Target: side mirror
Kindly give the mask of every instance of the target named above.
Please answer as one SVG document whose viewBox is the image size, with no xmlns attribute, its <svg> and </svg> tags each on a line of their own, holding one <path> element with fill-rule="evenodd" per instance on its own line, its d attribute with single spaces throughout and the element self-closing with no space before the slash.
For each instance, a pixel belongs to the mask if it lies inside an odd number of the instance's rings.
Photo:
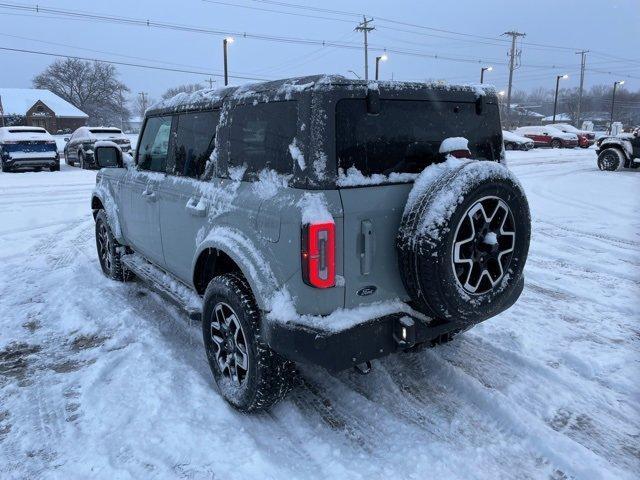
<svg viewBox="0 0 640 480">
<path fill-rule="evenodd" d="M 95 148 L 95 156 L 97 165 L 101 168 L 123 168 L 122 153 L 120 149 L 114 146 L 99 146 Z"/>
<path fill-rule="evenodd" d="M 69 142 L 70 138 L 68 137 L 64 137 L 64 141 L 67 142 Z"/>
</svg>

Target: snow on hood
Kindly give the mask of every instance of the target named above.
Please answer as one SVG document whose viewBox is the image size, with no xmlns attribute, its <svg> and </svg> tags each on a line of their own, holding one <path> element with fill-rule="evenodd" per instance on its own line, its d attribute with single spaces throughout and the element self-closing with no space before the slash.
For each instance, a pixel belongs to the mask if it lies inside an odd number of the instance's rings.
<svg viewBox="0 0 640 480">
<path fill-rule="evenodd" d="M 522 143 L 529 143 L 533 141 L 529 138 L 525 137 L 509 131 L 504 130 L 502 131 L 503 135 L 503 140 L 511 142 Z"/>
</svg>

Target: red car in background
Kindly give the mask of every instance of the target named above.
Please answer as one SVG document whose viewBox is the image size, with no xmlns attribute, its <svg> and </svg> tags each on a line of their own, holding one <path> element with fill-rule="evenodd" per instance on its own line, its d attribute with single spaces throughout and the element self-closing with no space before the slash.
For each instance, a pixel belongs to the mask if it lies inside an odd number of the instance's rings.
<svg viewBox="0 0 640 480">
<path fill-rule="evenodd" d="M 553 127 L 547 126 L 527 126 L 523 127 L 519 127 L 515 131 L 516 134 L 532 139 L 536 147 L 569 148 L 577 147 L 579 144 L 577 135 L 570 133 L 566 133 Z"/>
<path fill-rule="evenodd" d="M 595 136 L 594 132 L 579 129 L 569 124 L 560 123 L 556 124 L 550 124 L 549 126 L 553 127 L 566 133 L 570 133 L 575 134 L 578 138 L 579 146 L 583 148 L 587 148 L 595 143 Z"/>
</svg>

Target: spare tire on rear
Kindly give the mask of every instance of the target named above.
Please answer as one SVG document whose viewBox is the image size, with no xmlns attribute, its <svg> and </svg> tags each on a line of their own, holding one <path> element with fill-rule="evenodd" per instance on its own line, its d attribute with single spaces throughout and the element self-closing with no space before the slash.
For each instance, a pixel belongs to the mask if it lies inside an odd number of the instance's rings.
<svg viewBox="0 0 640 480">
<path fill-rule="evenodd" d="M 404 285 L 416 308 L 434 318 L 475 323 L 495 315 L 511 305 L 522 290 L 524 267 L 528 253 L 530 237 L 530 216 L 528 203 L 522 187 L 512 173 L 505 167 L 496 162 L 486 161 L 464 161 L 451 158 L 446 162 L 428 167 L 417 178 L 406 205 L 397 239 L 399 266 Z"/>
</svg>

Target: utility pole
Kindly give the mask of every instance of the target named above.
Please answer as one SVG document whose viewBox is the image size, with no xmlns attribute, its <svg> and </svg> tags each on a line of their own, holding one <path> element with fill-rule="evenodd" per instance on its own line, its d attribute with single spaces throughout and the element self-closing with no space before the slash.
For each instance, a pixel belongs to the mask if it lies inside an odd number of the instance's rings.
<svg viewBox="0 0 640 480">
<path fill-rule="evenodd" d="M 365 80 L 368 80 L 368 32 L 373 30 L 376 28 L 368 24 L 373 21 L 374 18 L 368 19 L 363 14 L 363 21 L 353 30 L 360 31 L 364 33 L 364 49 L 365 71 Z"/>
<path fill-rule="evenodd" d="M 590 51 L 586 50 L 582 50 L 584 51 L 574 52 L 581 55 L 581 70 L 580 79 L 579 94 L 577 112 L 576 123 L 576 127 L 580 129 L 581 112 L 581 108 L 582 98 L 583 92 L 584 78 L 586 63 L 586 54 Z"/>
<path fill-rule="evenodd" d="M 210 77 L 206 80 L 209 84 L 209 88 L 212 89 L 213 87 L 214 80 Z"/>
<path fill-rule="evenodd" d="M 511 101 L 513 77 L 514 70 L 519 66 L 519 59 L 521 54 L 520 50 L 516 51 L 516 44 L 517 38 L 526 36 L 526 34 L 514 30 L 501 34 L 503 35 L 510 36 L 512 40 L 510 52 L 509 56 L 510 60 L 509 69 L 509 78 L 507 96 L 507 108 L 506 112 L 507 118 L 507 123 L 510 127 L 511 109 Z"/>
</svg>

